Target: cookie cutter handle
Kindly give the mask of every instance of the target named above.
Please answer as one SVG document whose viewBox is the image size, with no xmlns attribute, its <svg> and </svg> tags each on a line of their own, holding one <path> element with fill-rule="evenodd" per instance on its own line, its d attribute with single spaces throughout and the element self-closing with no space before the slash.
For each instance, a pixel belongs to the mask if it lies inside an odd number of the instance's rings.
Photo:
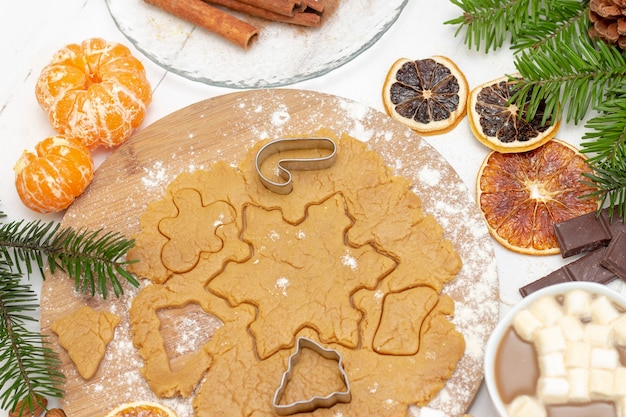
<svg viewBox="0 0 626 417">
<path fill-rule="evenodd" d="M 332 139 L 324 137 L 318 138 L 285 138 L 272 141 L 262 146 L 257 153 L 255 159 L 255 167 L 261 181 L 266 188 L 273 192 L 284 195 L 290 193 L 293 188 L 291 170 L 315 170 L 328 168 L 334 165 L 337 153 L 337 147 L 335 143 Z M 332 150 L 330 154 L 322 157 L 302 158 L 287 158 L 278 160 L 278 175 L 286 181 L 284 182 L 277 182 L 270 179 L 263 174 L 261 170 L 261 166 L 266 159 L 272 155 L 285 151 L 292 150 L 306 150 L 309 149 L 327 149 Z"/>
</svg>

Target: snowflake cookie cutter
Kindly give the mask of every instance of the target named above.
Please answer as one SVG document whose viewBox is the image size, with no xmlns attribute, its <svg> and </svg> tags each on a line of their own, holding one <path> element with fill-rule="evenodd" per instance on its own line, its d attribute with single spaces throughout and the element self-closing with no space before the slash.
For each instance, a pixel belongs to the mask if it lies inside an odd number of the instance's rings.
<svg viewBox="0 0 626 417">
<path fill-rule="evenodd" d="M 279 139 L 269 142 L 261 147 L 257 153 L 255 159 L 255 164 L 256 170 L 264 186 L 271 191 L 280 194 L 289 194 L 293 188 L 291 170 L 316 170 L 328 168 L 334 165 L 337 153 L 337 148 L 336 144 L 332 139 L 324 137 L 318 138 L 285 138 Z M 308 150 L 311 149 L 326 149 L 331 150 L 331 154 L 319 157 L 303 158 L 287 158 L 278 160 L 278 175 L 286 181 L 284 182 L 277 182 L 270 179 L 262 173 L 261 166 L 268 157 L 277 153 L 290 150 Z"/>
<path fill-rule="evenodd" d="M 351 390 L 348 377 L 343 366 L 343 359 L 341 355 L 337 350 L 325 348 L 316 342 L 306 337 L 300 337 L 297 341 L 297 347 L 295 352 L 289 357 L 288 368 L 283 374 L 280 385 L 276 391 L 273 398 L 273 408 L 276 413 L 283 416 L 306 412 L 311 412 L 319 408 L 329 408 L 339 403 L 349 403 L 351 400 Z M 300 361 L 302 350 L 306 348 L 312 350 L 324 358 L 337 361 L 339 372 L 345 386 L 345 390 L 332 392 L 325 396 L 315 396 L 309 399 L 296 401 L 288 404 L 279 404 L 289 381 L 290 381 L 293 367 Z"/>
</svg>

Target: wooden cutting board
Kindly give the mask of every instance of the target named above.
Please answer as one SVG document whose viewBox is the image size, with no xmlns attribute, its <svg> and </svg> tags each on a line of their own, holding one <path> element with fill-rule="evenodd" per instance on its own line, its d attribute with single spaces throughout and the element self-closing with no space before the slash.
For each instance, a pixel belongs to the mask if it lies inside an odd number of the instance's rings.
<svg viewBox="0 0 626 417">
<path fill-rule="evenodd" d="M 138 132 L 109 156 L 96 171 L 93 182 L 67 211 L 62 221 L 64 226 L 115 231 L 130 237 L 140 231 L 139 218 L 150 202 L 160 199 L 169 183 L 180 173 L 208 167 L 214 161 L 223 160 L 236 165 L 256 141 L 298 135 L 327 127 L 339 134 L 343 132 L 366 142 L 379 153 L 390 167 L 413 182 L 415 191 L 422 199 L 425 211 L 435 216 L 445 229 L 445 237 L 453 242 L 465 263 L 458 277 L 444 289 L 456 300 L 455 326 L 465 335 L 467 350 L 454 375 L 447 383 L 445 393 L 429 405 L 452 416 L 461 416 L 471 402 L 482 379 L 483 348 L 498 318 L 498 284 L 492 244 L 481 214 L 464 184 L 449 164 L 422 138 L 381 112 L 347 99 L 309 91 L 285 89 L 237 92 L 201 101 L 173 113 Z M 123 401 L 156 400 L 138 372 L 143 362 L 132 345 L 128 320 L 128 307 L 136 290 L 129 287 L 123 297 L 104 300 L 81 295 L 74 290 L 74 283 L 63 274 L 48 276 L 43 285 L 41 301 L 41 328 L 59 353 L 67 380 L 62 405 L 69 417 L 99 417 Z M 112 312 L 123 318 L 96 375 L 88 381 L 83 380 L 49 328 L 50 323 L 84 305 Z M 185 323 L 195 323 L 199 315 L 190 310 L 181 310 L 171 317 L 163 317 L 162 334 L 172 353 L 193 350 L 206 341 L 183 339 L 194 331 L 183 333 Z M 181 417 L 192 416 L 189 399 L 160 400 L 175 409 Z"/>
</svg>

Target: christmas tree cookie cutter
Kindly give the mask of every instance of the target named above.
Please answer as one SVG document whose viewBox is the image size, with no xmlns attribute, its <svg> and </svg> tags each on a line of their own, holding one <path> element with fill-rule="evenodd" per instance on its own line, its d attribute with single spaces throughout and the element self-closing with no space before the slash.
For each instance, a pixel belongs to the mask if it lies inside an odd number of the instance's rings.
<svg viewBox="0 0 626 417">
<path fill-rule="evenodd" d="M 295 352 L 289 357 L 288 368 L 283 375 L 280 384 L 273 397 L 273 408 L 276 413 L 283 416 L 306 412 L 311 412 L 319 408 L 329 408 L 339 403 L 349 403 L 351 400 L 351 390 L 348 377 L 343 366 L 343 359 L 341 355 L 337 350 L 325 348 L 316 342 L 306 337 L 300 337 L 297 341 L 297 347 Z M 279 404 L 282 398 L 285 390 L 291 378 L 293 368 L 299 361 L 304 348 L 312 350 L 327 359 L 333 360 L 337 361 L 338 370 L 345 386 L 345 390 L 332 392 L 325 396 L 315 396 L 309 399 L 296 401 L 288 404 Z"/>
<path fill-rule="evenodd" d="M 280 194 L 289 194 L 293 188 L 291 170 L 316 170 L 328 168 L 334 165 L 337 153 L 337 148 L 336 144 L 332 139 L 324 137 L 318 138 L 287 138 L 279 139 L 269 142 L 261 147 L 257 153 L 255 159 L 255 164 L 256 170 L 264 186 L 271 191 Z M 285 182 L 278 182 L 270 179 L 261 171 L 261 167 L 264 161 L 269 157 L 280 152 L 292 150 L 308 150 L 310 149 L 326 149 L 331 150 L 330 154 L 321 157 L 301 158 L 287 158 L 278 160 L 278 174 Z"/>
</svg>

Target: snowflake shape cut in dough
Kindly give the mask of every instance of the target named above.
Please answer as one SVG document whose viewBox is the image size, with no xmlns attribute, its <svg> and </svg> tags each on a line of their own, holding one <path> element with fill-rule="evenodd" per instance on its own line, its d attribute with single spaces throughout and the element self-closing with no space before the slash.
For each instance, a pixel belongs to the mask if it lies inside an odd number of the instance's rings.
<svg viewBox="0 0 626 417">
<path fill-rule="evenodd" d="M 280 210 L 269 210 L 255 206 L 248 206 L 245 211 L 246 225 L 242 238 L 251 245 L 253 256 L 244 263 L 233 262 L 226 265 L 225 269 L 210 282 L 207 288 L 234 305 L 245 303 L 253 304 L 258 310 L 257 318 L 250 326 L 250 333 L 255 338 L 257 353 L 262 360 L 281 350 L 294 345 L 296 333 L 305 328 L 314 329 L 324 343 L 337 343 L 349 348 L 357 348 L 360 338 L 360 324 L 363 314 L 352 304 L 352 294 L 361 289 L 374 289 L 396 266 L 396 261 L 378 252 L 370 245 L 355 247 L 348 244 L 346 234 L 352 223 L 343 197 L 336 193 L 318 205 L 311 205 L 304 220 L 296 225 L 285 222 Z"/>
</svg>

